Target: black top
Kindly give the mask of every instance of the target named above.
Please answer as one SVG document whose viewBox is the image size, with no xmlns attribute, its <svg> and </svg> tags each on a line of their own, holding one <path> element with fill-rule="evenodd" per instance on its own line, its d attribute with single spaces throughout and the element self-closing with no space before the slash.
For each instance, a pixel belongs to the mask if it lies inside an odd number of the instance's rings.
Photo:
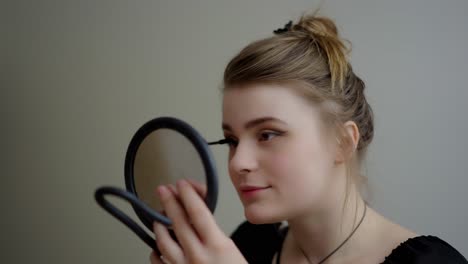
<svg viewBox="0 0 468 264">
<path fill-rule="evenodd" d="M 407 240 L 394 249 L 391 254 L 387 256 L 382 264 L 443 264 L 468 264 L 468 261 L 454 248 L 446 242 L 435 236 L 418 236 Z M 280 251 L 287 229 L 279 230 L 280 224 L 271 224 L 255 225 L 246 221 L 237 228 L 231 236 L 232 239 L 236 245 L 250 264 L 271 264 L 275 253 Z"/>
</svg>

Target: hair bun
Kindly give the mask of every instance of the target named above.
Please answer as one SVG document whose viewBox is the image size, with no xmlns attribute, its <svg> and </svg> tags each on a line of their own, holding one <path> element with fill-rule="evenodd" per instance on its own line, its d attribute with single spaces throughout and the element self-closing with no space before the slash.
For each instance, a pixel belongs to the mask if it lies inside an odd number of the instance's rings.
<svg viewBox="0 0 468 264">
<path fill-rule="evenodd" d="M 338 32 L 337 28 L 335 24 L 331 19 L 323 17 L 316 17 L 312 15 L 305 15 L 300 18 L 299 22 L 291 28 L 295 31 L 302 31 L 309 34 L 313 37 L 325 37 L 338 38 Z"/>
<path fill-rule="evenodd" d="M 343 91 L 345 80 L 349 70 L 349 66 L 347 56 L 350 50 L 344 43 L 344 41 L 339 37 L 337 28 L 333 20 L 325 17 L 317 17 L 313 15 L 303 15 L 298 22 L 291 27 L 291 34 L 297 33 L 300 38 L 305 36 L 308 41 L 312 40 L 319 46 L 327 58 L 331 76 L 332 82 L 331 84 L 333 93 L 339 93 Z"/>
</svg>

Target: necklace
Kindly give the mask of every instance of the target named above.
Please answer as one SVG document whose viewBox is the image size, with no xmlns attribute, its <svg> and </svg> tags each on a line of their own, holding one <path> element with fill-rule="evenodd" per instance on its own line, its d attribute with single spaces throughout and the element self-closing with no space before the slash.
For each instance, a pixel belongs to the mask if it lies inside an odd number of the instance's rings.
<svg viewBox="0 0 468 264">
<path fill-rule="evenodd" d="M 362 223 L 366 215 L 367 208 L 367 204 L 365 202 L 364 206 L 365 205 L 363 214 L 358 224 L 357 225 L 346 239 L 334 250 L 328 255 L 320 261 L 319 260 L 318 264 L 322 264 L 323 263 L 335 253 L 349 240 L 359 227 Z M 304 256 L 307 260 L 308 263 L 312 263 L 311 262 L 308 257 L 305 253 L 302 248 L 299 247 L 300 250 Z"/>
</svg>

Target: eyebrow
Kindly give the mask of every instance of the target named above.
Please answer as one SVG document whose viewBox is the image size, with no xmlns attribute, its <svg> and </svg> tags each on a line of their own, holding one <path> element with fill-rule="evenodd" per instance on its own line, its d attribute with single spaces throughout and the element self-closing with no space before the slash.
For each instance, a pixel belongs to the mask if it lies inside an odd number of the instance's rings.
<svg viewBox="0 0 468 264">
<path fill-rule="evenodd" d="M 277 118 L 271 117 L 262 117 L 260 118 L 259 118 L 251 120 L 245 124 L 244 128 L 247 129 L 254 127 L 266 122 L 278 122 L 287 125 L 287 123 Z M 225 130 L 232 131 L 232 127 L 225 123 L 222 124 L 222 129 Z"/>
</svg>

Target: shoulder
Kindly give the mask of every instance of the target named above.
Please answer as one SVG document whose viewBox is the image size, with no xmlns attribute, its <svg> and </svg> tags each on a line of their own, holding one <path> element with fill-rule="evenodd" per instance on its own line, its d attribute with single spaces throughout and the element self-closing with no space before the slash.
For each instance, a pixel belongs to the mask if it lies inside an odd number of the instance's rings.
<svg viewBox="0 0 468 264">
<path fill-rule="evenodd" d="M 392 251 L 390 255 L 387 256 L 382 264 L 395 264 L 399 263 L 428 264 L 444 263 L 459 264 L 468 264 L 468 261 L 452 246 L 443 240 L 435 236 L 415 236 L 417 237 L 410 238 L 403 242 Z"/>
<path fill-rule="evenodd" d="M 268 224 L 256 225 L 245 221 L 237 227 L 237 229 L 232 233 L 231 238 L 249 263 L 271 263 L 273 256 L 278 250 L 282 243 L 283 238 L 279 230 L 280 224 Z"/>
</svg>

